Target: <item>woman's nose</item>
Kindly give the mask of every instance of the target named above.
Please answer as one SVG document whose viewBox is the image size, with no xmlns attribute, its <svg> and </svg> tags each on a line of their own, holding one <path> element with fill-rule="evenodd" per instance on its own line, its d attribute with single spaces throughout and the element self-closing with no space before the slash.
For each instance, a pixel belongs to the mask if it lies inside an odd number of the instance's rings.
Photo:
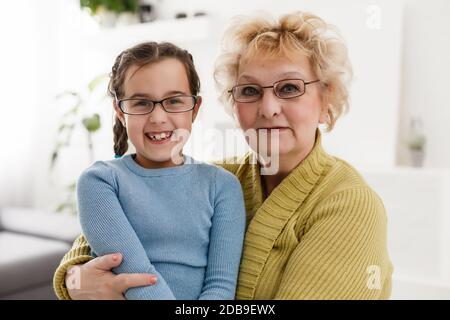
<svg viewBox="0 0 450 320">
<path fill-rule="evenodd" d="M 259 109 L 258 107 L 259 115 L 262 117 L 269 119 L 278 115 L 281 113 L 281 102 L 279 98 L 275 96 L 273 90 L 265 90 L 264 94 L 263 95 L 259 101 Z"/>
</svg>

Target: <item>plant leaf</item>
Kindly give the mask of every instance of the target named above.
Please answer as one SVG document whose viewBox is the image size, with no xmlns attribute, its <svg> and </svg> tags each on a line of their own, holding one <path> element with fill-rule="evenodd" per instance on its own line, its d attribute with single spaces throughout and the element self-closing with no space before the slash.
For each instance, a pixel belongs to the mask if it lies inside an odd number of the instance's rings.
<svg viewBox="0 0 450 320">
<path fill-rule="evenodd" d="M 51 158 L 50 167 L 50 169 L 53 169 L 56 161 L 58 157 L 58 151 L 54 150 L 56 151 L 53 151 Z"/>
<path fill-rule="evenodd" d="M 90 92 L 92 93 L 101 83 L 107 79 L 108 75 L 106 74 L 103 74 L 99 75 L 89 82 L 88 87 Z"/>
<path fill-rule="evenodd" d="M 71 183 L 71 184 L 67 186 L 67 190 L 73 192 L 76 190 L 76 182 L 75 182 Z"/>
<path fill-rule="evenodd" d="M 83 118 L 82 122 L 85 128 L 90 132 L 94 132 L 98 130 L 101 126 L 100 119 L 100 115 L 96 113 L 97 114 L 93 114 L 91 117 L 87 117 Z"/>
<path fill-rule="evenodd" d="M 60 93 L 55 96 L 55 100 L 56 98 L 57 100 L 62 98 L 66 96 L 71 96 L 78 97 L 80 96 L 79 93 L 75 92 L 76 91 L 72 91 L 66 90 L 68 91 L 64 91 Z"/>
</svg>

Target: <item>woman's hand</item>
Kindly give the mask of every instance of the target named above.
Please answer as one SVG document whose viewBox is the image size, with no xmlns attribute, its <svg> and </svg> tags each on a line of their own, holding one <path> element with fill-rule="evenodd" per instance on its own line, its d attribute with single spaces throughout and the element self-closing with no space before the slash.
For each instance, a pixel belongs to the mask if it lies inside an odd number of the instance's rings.
<svg viewBox="0 0 450 320">
<path fill-rule="evenodd" d="M 111 269 L 120 265 L 122 258 L 121 254 L 111 254 L 98 257 L 82 265 L 77 265 L 70 267 L 67 271 L 65 281 L 70 297 L 74 300 L 125 300 L 124 294 L 129 288 L 150 285 L 154 285 L 157 280 L 155 275 L 145 274 L 121 274 L 117 275 L 112 272 Z"/>
</svg>

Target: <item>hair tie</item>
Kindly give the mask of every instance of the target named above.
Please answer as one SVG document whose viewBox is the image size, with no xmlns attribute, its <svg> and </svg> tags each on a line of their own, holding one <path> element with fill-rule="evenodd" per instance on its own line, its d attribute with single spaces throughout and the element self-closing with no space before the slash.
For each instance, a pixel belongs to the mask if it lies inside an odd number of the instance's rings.
<svg viewBox="0 0 450 320">
<path fill-rule="evenodd" d="M 115 154 L 114 158 L 115 156 L 115 159 L 121 158 L 123 156 L 119 154 Z"/>
</svg>

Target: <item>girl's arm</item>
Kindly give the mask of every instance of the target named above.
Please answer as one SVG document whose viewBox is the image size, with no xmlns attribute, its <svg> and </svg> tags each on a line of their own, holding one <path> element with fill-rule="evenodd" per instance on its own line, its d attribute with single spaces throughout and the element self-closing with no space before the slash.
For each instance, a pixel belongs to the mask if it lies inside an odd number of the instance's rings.
<svg viewBox="0 0 450 320">
<path fill-rule="evenodd" d="M 235 298 L 235 293 L 244 237 L 246 219 L 244 202 L 240 183 L 232 174 L 222 169 L 218 169 L 215 181 L 215 204 L 210 233 L 210 238 L 208 258 L 205 280 L 203 286 L 199 300 L 217 300 L 221 299 L 232 300 Z"/>
<path fill-rule="evenodd" d="M 156 285 L 128 289 L 125 294 L 127 299 L 135 299 L 170 300 L 175 299 L 174 295 L 164 279 L 156 270 L 149 260 L 144 248 L 126 216 L 116 195 L 116 183 L 109 167 L 100 162 L 99 161 L 83 173 L 77 182 L 78 207 L 80 220 L 83 231 L 93 251 L 99 256 L 119 252 L 123 255 L 123 262 L 117 267 L 112 270 L 116 273 L 147 273 L 156 274 L 158 279 Z"/>
</svg>

